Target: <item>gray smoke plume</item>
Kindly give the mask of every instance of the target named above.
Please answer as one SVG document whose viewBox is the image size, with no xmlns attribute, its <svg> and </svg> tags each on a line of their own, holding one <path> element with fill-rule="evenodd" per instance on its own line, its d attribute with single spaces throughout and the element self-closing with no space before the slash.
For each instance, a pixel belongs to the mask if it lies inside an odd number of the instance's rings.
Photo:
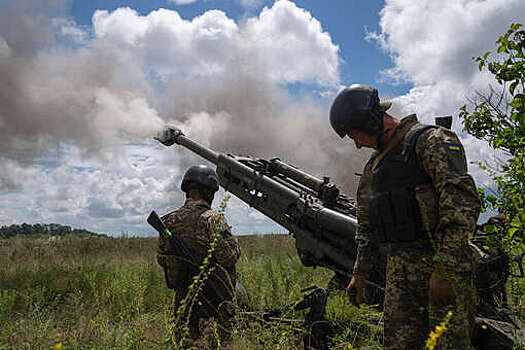
<svg viewBox="0 0 525 350">
<path fill-rule="evenodd" d="M 182 117 L 177 122 L 186 135 L 220 151 L 255 157 L 268 158 L 277 157 L 319 177 L 329 176 L 337 183 L 344 186 L 345 192 L 353 195 L 356 189 L 357 179 L 354 172 L 360 172 L 364 162 L 370 152 L 366 151 L 356 151 L 350 139 L 341 140 L 330 127 L 328 120 L 328 106 L 324 103 L 307 96 L 292 99 L 286 91 L 258 77 L 235 74 L 231 74 L 228 78 L 216 84 L 208 82 L 204 84 L 189 81 L 173 83 L 171 90 L 184 102 L 173 108 L 174 114 Z M 202 111 L 194 114 L 195 110 Z"/>
<path fill-rule="evenodd" d="M 58 19 L 66 1 L 20 1 L 0 4 L 0 75 L 2 79 L 0 86 L 0 155 L 9 156 L 22 152 L 28 155 L 40 153 L 55 142 L 70 141 L 87 150 L 97 152 L 113 139 L 122 135 L 146 137 L 152 134 L 162 123 L 155 110 L 150 107 L 144 97 L 136 90 L 132 90 L 127 86 L 140 86 L 141 73 L 130 61 L 122 63 L 129 57 L 111 47 L 95 42 L 83 49 L 76 49 L 59 43 L 62 39 L 56 26 L 64 24 Z"/>
<path fill-rule="evenodd" d="M 232 63 L 220 77 L 196 79 L 172 76 L 162 80 L 162 89 L 158 88 L 159 83 L 148 75 L 148 68 L 129 52 L 103 39 L 93 39 L 85 45 L 72 44 L 73 36 L 64 36 L 62 15 L 66 0 L 43 1 L 0 2 L 0 144 L 0 158 L 20 161 L 30 159 L 60 142 L 72 143 L 86 152 L 102 155 L 114 151 L 115 140 L 128 139 L 139 141 L 149 138 L 167 122 L 179 124 L 188 135 L 220 151 L 257 157 L 278 157 L 317 176 L 329 175 L 350 194 L 354 194 L 357 179 L 353 174 L 360 171 L 368 152 L 353 152 L 348 140 L 341 140 L 330 128 L 327 117 L 329 101 L 321 100 L 307 94 L 291 97 L 287 90 L 266 78 L 265 67 L 250 63 L 249 69 Z M 3 176 L 7 172 L 2 169 L 0 187 L 15 187 L 13 179 Z M 185 166 L 199 161 L 189 154 L 178 166 Z"/>
</svg>

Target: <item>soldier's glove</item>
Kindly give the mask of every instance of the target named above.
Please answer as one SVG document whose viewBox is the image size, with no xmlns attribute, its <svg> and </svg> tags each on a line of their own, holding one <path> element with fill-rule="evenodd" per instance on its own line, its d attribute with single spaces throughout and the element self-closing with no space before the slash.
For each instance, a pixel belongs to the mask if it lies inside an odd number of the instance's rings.
<svg viewBox="0 0 525 350">
<path fill-rule="evenodd" d="M 346 289 L 347 294 L 348 292 L 349 299 L 352 304 L 357 307 L 364 302 L 364 298 L 366 283 L 366 277 L 363 273 L 358 273 L 353 276 Z"/>
<path fill-rule="evenodd" d="M 430 304 L 434 307 L 440 308 L 444 307 L 448 305 L 456 305 L 456 298 L 453 287 L 451 282 L 455 277 L 453 273 L 434 270 L 431 276 L 430 283 Z"/>
</svg>

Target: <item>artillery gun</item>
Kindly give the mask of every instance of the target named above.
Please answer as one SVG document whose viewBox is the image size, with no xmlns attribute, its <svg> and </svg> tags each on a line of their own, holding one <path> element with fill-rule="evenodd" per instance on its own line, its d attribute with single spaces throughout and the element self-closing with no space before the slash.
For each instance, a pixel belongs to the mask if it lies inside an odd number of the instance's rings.
<svg viewBox="0 0 525 350">
<path fill-rule="evenodd" d="M 340 192 L 337 186 L 327 177 L 320 179 L 276 158 L 269 160 L 216 152 L 186 137 L 179 128 L 168 126 L 154 138 L 166 146 L 178 144 L 197 154 L 215 165 L 221 186 L 227 191 L 287 229 L 295 239 L 296 249 L 303 266 L 314 267 L 320 266 L 331 270 L 335 273 L 329 284 L 329 288 L 343 289 L 350 279 L 357 254 L 355 235 L 358 225 L 356 217 L 356 205 L 353 199 Z M 483 310 L 491 310 L 478 312 L 476 319 L 476 329 L 474 342 L 479 350 L 494 349 L 494 344 L 498 344 L 499 349 L 512 349 L 516 339 L 525 344 L 521 323 L 510 313 L 499 310 L 493 301 L 489 307 L 484 306 Z M 384 296 L 385 276 L 385 261 L 377 261 L 366 281 L 365 303 L 370 304 L 382 304 Z M 501 292 L 501 283 L 505 284 L 506 278 L 491 265 L 497 257 L 485 253 L 478 261 L 477 271 L 483 271 L 482 267 L 488 268 L 497 281 L 496 285 L 490 283 L 490 279 L 481 283 L 475 282 L 478 293 L 483 292 L 487 300 Z M 485 243 L 483 237 L 470 241 L 475 252 L 484 253 L 478 248 Z M 324 314 L 324 307 L 316 313 Z"/>
</svg>

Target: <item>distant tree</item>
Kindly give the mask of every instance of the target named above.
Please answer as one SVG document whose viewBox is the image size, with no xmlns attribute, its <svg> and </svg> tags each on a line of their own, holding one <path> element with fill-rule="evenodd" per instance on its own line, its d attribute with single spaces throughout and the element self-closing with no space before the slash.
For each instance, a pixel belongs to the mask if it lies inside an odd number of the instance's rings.
<svg viewBox="0 0 525 350">
<path fill-rule="evenodd" d="M 470 106 L 462 106 L 460 114 L 465 131 L 477 138 L 488 142 L 490 146 L 503 152 L 504 156 L 497 162 L 495 167 L 482 162 L 481 166 L 489 171 L 497 187 L 493 193 L 481 192 L 484 207 L 494 209 L 506 216 L 508 224 L 505 239 L 511 246 L 519 252 L 525 252 L 525 163 L 525 48 L 525 32 L 521 24 L 512 24 L 507 32 L 496 41 L 497 53 L 486 52 L 483 56 L 475 58 L 480 71 L 486 70 L 493 75 L 498 85 L 494 87 L 490 86 L 487 92 L 477 92 L 475 97 Z"/>
<path fill-rule="evenodd" d="M 49 223 L 49 229 L 50 233 L 54 235 L 60 228 L 60 225 L 55 223 L 51 223 L 50 225 Z"/>
<path fill-rule="evenodd" d="M 26 235 L 28 235 L 32 234 L 32 228 L 29 224 L 25 223 L 24 222 L 21 226 L 22 233 Z"/>
<path fill-rule="evenodd" d="M 31 237 L 48 236 L 63 236 L 67 235 L 82 236 L 94 236 L 99 234 L 83 229 L 73 229 L 69 226 L 54 223 L 50 224 L 39 224 L 39 223 L 32 225 L 25 223 L 19 225 L 14 224 L 9 226 L 0 226 L 0 238 L 8 238 L 22 235 Z"/>
</svg>

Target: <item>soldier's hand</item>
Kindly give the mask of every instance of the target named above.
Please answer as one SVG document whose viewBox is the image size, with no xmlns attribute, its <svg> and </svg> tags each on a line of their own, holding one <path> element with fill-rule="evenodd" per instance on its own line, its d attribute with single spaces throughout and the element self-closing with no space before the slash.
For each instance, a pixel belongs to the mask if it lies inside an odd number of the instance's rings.
<svg viewBox="0 0 525 350">
<path fill-rule="evenodd" d="M 430 283 L 430 302 L 432 306 L 440 308 L 449 305 L 455 305 L 455 295 L 453 287 L 450 281 L 454 278 L 453 274 L 448 272 L 446 273 L 434 270 L 431 276 Z"/>
<path fill-rule="evenodd" d="M 346 291 L 348 294 L 350 302 L 355 306 L 358 306 L 364 302 L 364 296 L 366 284 L 366 277 L 362 274 L 355 274 L 352 278 L 346 289 Z"/>
</svg>

